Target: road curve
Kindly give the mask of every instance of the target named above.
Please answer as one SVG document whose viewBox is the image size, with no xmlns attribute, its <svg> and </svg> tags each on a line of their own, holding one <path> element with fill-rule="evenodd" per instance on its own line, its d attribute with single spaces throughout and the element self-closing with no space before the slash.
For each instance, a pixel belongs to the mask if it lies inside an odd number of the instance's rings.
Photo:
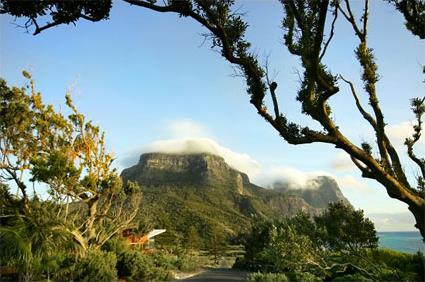
<svg viewBox="0 0 425 282">
<path fill-rule="evenodd" d="M 204 282 L 237 281 L 245 281 L 248 273 L 246 272 L 241 271 L 227 268 L 209 268 L 197 275 L 186 279 L 185 279 L 179 281 L 196 281 L 200 282 L 200 281 Z"/>
</svg>

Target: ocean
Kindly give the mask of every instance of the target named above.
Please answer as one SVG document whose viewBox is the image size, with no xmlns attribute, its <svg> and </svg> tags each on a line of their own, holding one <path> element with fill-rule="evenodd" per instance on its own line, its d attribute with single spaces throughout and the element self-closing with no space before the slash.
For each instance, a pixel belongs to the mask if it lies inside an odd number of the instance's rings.
<svg viewBox="0 0 425 282">
<path fill-rule="evenodd" d="M 386 248 L 408 253 L 415 253 L 419 250 L 425 254 L 425 245 L 419 232 L 411 231 L 413 232 L 377 232 L 379 239 L 379 243 L 380 247 Z"/>
</svg>

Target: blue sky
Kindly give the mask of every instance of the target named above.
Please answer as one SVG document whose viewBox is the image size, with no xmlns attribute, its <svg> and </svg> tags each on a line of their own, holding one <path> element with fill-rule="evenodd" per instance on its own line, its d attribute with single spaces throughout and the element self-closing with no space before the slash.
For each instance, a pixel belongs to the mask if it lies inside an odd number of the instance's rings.
<svg viewBox="0 0 425 282">
<path fill-rule="evenodd" d="M 116 166 L 122 168 L 135 161 L 142 151 L 176 148 L 187 148 L 188 144 L 223 154 L 236 167 L 249 173 L 253 181 L 265 185 L 278 178 L 289 178 L 299 185 L 316 175 L 329 174 L 336 178 L 343 192 L 354 205 L 371 215 L 380 230 L 413 229 L 412 220 L 405 205 L 388 197 L 382 187 L 372 181 L 360 178 L 360 173 L 351 166 L 344 155 L 327 145 L 290 146 L 275 131 L 258 116 L 250 104 L 242 78 L 232 76 L 234 70 L 210 46 L 210 42 L 203 42 L 204 29 L 192 21 L 172 14 L 159 14 L 115 1 L 109 20 L 97 23 L 81 21 L 75 26 L 61 26 L 33 36 L 14 26 L 12 17 L 0 16 L 0 74 L 11 85 L 23 85 L 21 70 L 25 69 L 31 72 L 47 102 L 63 106 L 65 92 L 70 89 L 80 110 L 105 130 L 109 146 L 117 157 Z M 369 32 L 369 44 L 375 51 L 381 77 L 378 90 L 388 126 L 388 132 L 401 150 L 404 137 L 408 134 L 413 116 L 408 109 L 410 98 L 422 95 L 424 91 L 420 65 L 424 63 L 424 44 L 405 30 L 403 17 L 382 1 L 371 1 L 371 12 Z M 288 54 L 283 45 L 280 25 L 282 10 L 277 1 L 241 1 L 240 6 L 250 24 L 246 35 L 262 62 L 269 54 L 270 68 L 277 73 L 278 93 L 282 111 L 295 121 L 316 125 L 300 113 L 300 106 L 295 100 L 298 83 L 297 71 L 299 67 L 297 59 Z M 324 60 L 333 72 L 342 74 L 356 83 L 357 90 L 367 105 L 360 81 L 360 68 L 353 54 L 357 42 L 350 28 L 341 17 L 338 22 L 335 38 Z M 361 119 L 346 86 L 341 84 L 341 92 L 331 100 L 334 117 L 348 136 L 357 142 L 373 140 L 373 134 Z M 404 158 L 406 171 L 412 176 L 417 170 Z M 395 221 L 391 213 L 407 214 L 403 220 Z M 359 16 L 361 1 L 355 1 L 353 7 Z M 421 142 L 418 146 L 420 152 L 425 152 L 425 143 Z"/>
</svg>

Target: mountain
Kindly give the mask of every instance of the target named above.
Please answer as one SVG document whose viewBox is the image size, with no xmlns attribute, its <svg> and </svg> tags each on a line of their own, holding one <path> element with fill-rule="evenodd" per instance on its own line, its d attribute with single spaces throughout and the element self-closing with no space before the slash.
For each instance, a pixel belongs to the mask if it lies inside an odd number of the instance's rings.
<svg viewBox="0 0 425 282">
<path fill-rule="evenodd" d="M 261 218 L 278 218 L 284 216 L 293 216 L 302 211 L 313 215 L 319 213 L 322 209 L 322 203 L 327 201 L 326 195 L 316 206 L 313 194 L 300 195 L 292 191 L 284 191 L 283 186 L 275 190 L 262 188 L 251 183 L 247 175 L 229 166 L 222 157 L 206 153 L 188 154 L 147 153 L 142 155 L 136 165 L 123 170 L 121 176 L 124 181 L 134 181 L 140 184 L 143 194 L 141 221 L 151 227 L 165 228 L 183 236 L 191 226 L 196 227 L 201 236 L 205 238 L 212 225 L 218 226 L 228 234 L 235 235 L 246 230 L 254 220 Z M 339 190 L 337 185 L 330 188 L 336 195 Z M 332 196 L 331 200 L 335 199 L 334 195 L 328 194 Z M 326 182 L 322 180 L 324 187 Z"/>
<path fill-rule="evenodd" d="M 160 185 L 183 186 L 197 186 L 202 187 L 225 186 L 229 189 L 236 189 L 240 195 L 244 193 L 243 189 L 244 185 L 250 185 L 249 180 L 247 175 L 228 166 L 222 157 L 205 153 L 199 154 L 175 154 L 153 153 L 142 154 L 137 165 L 124 170 L 121 176 L 126 180 L 132 180 L 137 182 L 143 186 L 156 186 Z"/>
<path fill-rule="evenodd" d="M 287 183 L 279 181 L 274 183 L 272 187 L 274 190 L 284 194 L 302 197 L 307 203 L 313 207 L 318 208 L 327 208 L 328 204 L 332 202 L 336 202 L 340 201 L 347 205 L 351 205 L 342 193 L 336 181 L 332 178 L 328 176 L 320 176 L 308 181 L 307 188 L 299 189 L 289 188 L 291 187 Z"/>
</svg>

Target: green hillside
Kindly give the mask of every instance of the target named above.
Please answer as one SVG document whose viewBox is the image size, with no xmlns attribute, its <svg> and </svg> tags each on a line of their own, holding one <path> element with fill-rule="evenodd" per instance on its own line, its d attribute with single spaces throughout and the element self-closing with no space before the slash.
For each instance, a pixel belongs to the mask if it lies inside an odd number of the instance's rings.
<svg viewBox="0 0 425 282">
<path fill-rule="evenodd" d="M 175 154 L 149 153 L 141 156 L 138 164 L 124 170 L 121 175 L 124 181 L 135 181 L 141 184 L 143 195 L 140 220 L 149 228 L 165 228 L 178 237 L 183 237 L 188 231 L 191 226 L 195 227 L 201 237 L 206 238 L 209 230 L 213 227 L 218 227 L 229 235 L 234 236 L 248 229 L 253 221 L 260 218 L 273 218 L 293 216 L 301 211 L 316 215 L 322 209 L 309 204 L 299 195 L 294 195 L 277 190 L 265 189 L 250 183 L 247 175 L 230 167 L 221 157 L 205 153 L 199 154 Z"/>
</svg>

